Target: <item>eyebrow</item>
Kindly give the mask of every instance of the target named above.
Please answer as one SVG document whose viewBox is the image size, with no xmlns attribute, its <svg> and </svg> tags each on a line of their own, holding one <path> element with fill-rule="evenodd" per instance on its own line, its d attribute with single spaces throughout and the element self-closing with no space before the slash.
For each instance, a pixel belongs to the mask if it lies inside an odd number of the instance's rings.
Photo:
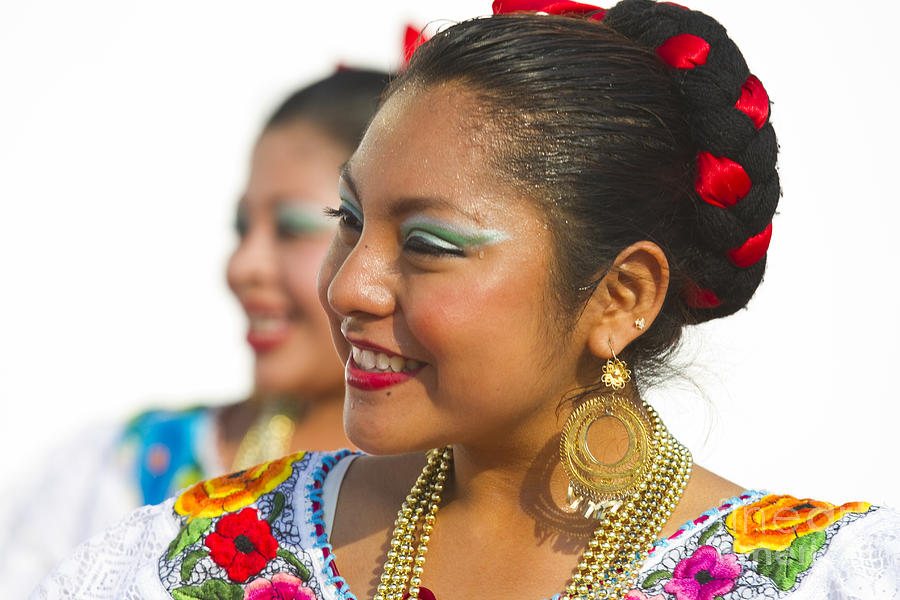
<svg viewBox="0 0 900 600">
<path fill-rule="evenodd" d="M 420 212 L 430 208 L 443 208 L 454 212 L 468 219 L 478 222 L 476 216 L 462 209 L 458 204 L 441 197 L 424 197 L 414 196 L 401 198 L 391 205 L 389 214 L 392 218 L 404 216 L 411 213 Z M 363 202 L 353 179 L 349 162 L 341 166 L 340 177 L 353 194 L 358 203 L 362 206 Z"/>
</svg>

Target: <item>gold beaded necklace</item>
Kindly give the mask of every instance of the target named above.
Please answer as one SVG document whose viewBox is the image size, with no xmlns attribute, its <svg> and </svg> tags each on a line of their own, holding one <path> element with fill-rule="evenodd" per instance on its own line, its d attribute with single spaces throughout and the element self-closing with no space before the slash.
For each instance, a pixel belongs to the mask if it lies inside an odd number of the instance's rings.
<svg viewBox="0 0 900 600">
<path fill-rule="evenodd" d="M 277 399 L 268 399 L 261 408 L 260 413 L 241 440 L 232 463 L 232 471 L 239 471 L 275 458 L 283 456 L 290 451 L 290 446 L 295 430 L 295 420 L 301 417 L 304 411 L 302 407 L 298 409 L 296 401 Z"/>
<path fill-rule="evenodd" d="M 652 408 L 646 407 L 650 412 L 653 434 L 649 450 L 655 456 L 651 467 L 635 496 L 624 501 L 615 509 L 606 511 L 601 518 L 572 578 L 560 600 L 620 599 L 634 586 L 645 554 L 657 539 L 661 530 L 679 501 L 690 476 L 692 461 L 691 453 L 672 436 Z M 426 465 L 399 511 L 382 575 L 373 600 L 391 600 L 418 599 L 427 548 L 452 458 L 452 448 L 446 447 L 429 451 Z"/>
</svg>

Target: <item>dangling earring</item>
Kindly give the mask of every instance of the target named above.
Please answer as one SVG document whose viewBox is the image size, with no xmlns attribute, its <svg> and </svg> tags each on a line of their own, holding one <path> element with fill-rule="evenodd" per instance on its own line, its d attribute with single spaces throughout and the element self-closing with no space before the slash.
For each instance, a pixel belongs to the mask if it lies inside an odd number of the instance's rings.
<svg viewBox="0 0 900 600">
<path fill-rule="evenodd" d="M 569 417 L 562 431 L 560 447 L 560 458 L 570 482 L 567 494 L 567 511 L 583 513 L 585 517 L 599 519 L 609 512 L 614 513 L 624 501 L 636 494 L 649 477 L 653 461 L 650 449 L 654 436 L 653 411 L 645 404 L 639 409 L 626 397 L 616 394 L 601 393 L 586 400 Z M 615 419 L 624 429 L 629 440 L 624 456 L 610 463 L 603 462 L 595 457 L 589 446 L 588 435 L 591 427 L 603 419 Z M 614 355 L 604 367 L 601 381 L 608 389 L 622 390 L 631 377 L 626 365 Z"/>
<path fill-rule="evenodd" d="M 608 387 L 615 390 L 620 390 L 624 388 L 626 383 L 631 380 L 631 372 L 626 368 L 626 364 L 615 356 L 614 352 L 610 345 L 610 350 L 612 354 L 612 358 L 607 360 L 606 364 L 603 368 L 603 375 L 600 381 Z"/>
</svg>

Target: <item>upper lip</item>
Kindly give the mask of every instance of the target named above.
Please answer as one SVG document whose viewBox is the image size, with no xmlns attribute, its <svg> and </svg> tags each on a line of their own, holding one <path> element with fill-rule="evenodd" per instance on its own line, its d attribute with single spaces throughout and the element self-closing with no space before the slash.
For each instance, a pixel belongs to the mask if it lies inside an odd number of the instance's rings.
<svg viewBox="0 0 900 600">
<path fill-rule="evenodd" d="M 268 302 L 256 300 L 241 300 L 241 304 L 245 312 L 249 315 L 269 316 L 278 317 L 289 317 L 289 311 L 282 305 L 272 302 Z"/>
</svg>

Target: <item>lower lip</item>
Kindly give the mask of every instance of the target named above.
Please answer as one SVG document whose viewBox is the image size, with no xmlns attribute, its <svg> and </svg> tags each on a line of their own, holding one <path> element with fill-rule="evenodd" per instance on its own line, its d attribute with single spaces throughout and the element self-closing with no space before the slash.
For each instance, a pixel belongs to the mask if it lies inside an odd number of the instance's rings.
<svg viewBox="0 0 900 600">
<path fill-rule="evenodd" d="M 408 381 L 418 373 L 421 367 L 410 371 L 394 372 L 372 372 L 361 369 L 351 356 L 348 360 L 346 367 L 346 381 L 349 386 L 366 391 L 379 390 Z"/>
<path fill-rule="evenodd" d="M 248 343 L 256 353 L 262 353 L 270 351 L 278 347 L 286 341 L 288 337 L 288 331 L 278 332 L 259 333 L 251 330 L 248 333 L 246 338 Z"/>
</svg>

